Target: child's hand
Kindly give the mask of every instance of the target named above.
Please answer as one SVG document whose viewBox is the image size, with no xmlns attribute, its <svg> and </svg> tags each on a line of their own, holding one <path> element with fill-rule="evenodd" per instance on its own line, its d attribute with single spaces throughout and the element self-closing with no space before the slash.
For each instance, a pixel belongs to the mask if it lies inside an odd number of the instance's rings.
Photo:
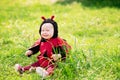
<svg viewBox="0 0 120 80">
<path fill-rule="evenodd" d="M 61 54 L 53 54 L 52 57 L 54 60 L 55 61 L 56 61 L 61 58 Z"/>
<path fill-rule="evenodd" d="M 31 50 L 27 50 L 29 51 L 26 51 L 25 55 L 29 57 L 31 56 L 33 52 Z"/>
</svg>

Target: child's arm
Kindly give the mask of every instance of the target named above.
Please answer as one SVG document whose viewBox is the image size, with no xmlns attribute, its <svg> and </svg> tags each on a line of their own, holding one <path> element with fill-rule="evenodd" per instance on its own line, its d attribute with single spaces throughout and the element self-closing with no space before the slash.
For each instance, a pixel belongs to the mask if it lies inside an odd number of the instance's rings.
<svg viewBox="0 0 120 80">
<path fill-rule="evenodd" d="M 52 57 L 54 60 L 55 61 L 56 61 L 61 58 L 61 54 L 53 54 Z"/>
<path fill-rule="evenodd" d="M 33 52 L 31 50 L 27 50 L 25 54 L 26 56 L 30 57 L 31 56 Z"/>
<path fill-rule="evenodd" d="M 29 57 L 34 54 L 38 52 L 39 51 L 40 43 L 40 39 L 38 40 L 26 51 L 25 55 Z"/>
<path fill-rule="evenodd" d="M 40 45 L 37 45 L 33 46 L 27 50 L 31 50 L 32 52 L 32 54 L 34 54 L 38 52 L 39 50 Z"/>
<path fill-rule="evenodd" d="M 66 57 L 69 53 L 71 50 L 71 46 L 65 41 L 67 40 L 62 39 L 62 41 L 60 40 L 62 42 L 58 42 L 62 44 L 58 44 L 60 45 L 58 46 L 53 49 L 53 54 L 54 52 L 53 56 L 53 60 L 54 58 L 57 59 L 61 58 L 62 60 L 66 59 Z"/>
<path fill-rule="evenodd" d="M 61 58 L 62 58 L 62 60 L 66 58 L 66 53 L 67 55 L 66 48 L 65 46 L 57 46 L 59 47 L 55 47 L 53 50 L 53 54 L 54 53 L 52 56 L 52 58 L 56 61 Z"/>
<path fill-rule="evenodd" d="M 26 51 L 25 55 L 29 57 L 34 54 L 38 52 L 39 50 L 39 45 L 35 45 L 37 46 L 34 46 L 30 48 Z"/>
</svg>

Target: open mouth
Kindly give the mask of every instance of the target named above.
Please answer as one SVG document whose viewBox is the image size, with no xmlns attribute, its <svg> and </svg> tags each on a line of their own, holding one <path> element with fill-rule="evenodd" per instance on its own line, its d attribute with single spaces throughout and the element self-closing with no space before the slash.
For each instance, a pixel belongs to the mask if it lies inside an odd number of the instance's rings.
<svg viewBox="0 0 120 80">
<path fill-rule="evenodd" d="M 47 37 L 49 35 L 44 35 L 42 36 Z"/>
</svg>

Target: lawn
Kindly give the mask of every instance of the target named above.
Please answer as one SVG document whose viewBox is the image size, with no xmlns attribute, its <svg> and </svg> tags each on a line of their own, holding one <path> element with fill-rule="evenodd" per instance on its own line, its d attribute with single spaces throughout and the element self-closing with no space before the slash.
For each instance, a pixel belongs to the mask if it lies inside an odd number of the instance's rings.
<svg viewBox="0 0 120 80">
<path fill-rule="evenodd" d="M 42 79 L 39 75 L 34 72 L 31 73 L 27 72 L 22 76 L 19 76 L 17 72 L 15 72 L 14 67 L 15 63 L 19 63 L 22 65 L 27 65 L 35 61 L 36 61 L 36 57 L 39 53 L 29 58 L 24 55 L 25 51 L 40 37 L 39 32 L 38 33 L 40 24 L 42 21 L 41 16 L 45 16 L 45 17 L 50 19 L 51 15 L 55 15 L 55 21 L 57 21 L 59 26 L 59 36 L 67 40 L 68 43 L 72 46 L 72 50 L 66 62 L 59 62 L 58 64 L 58 68 L 55 70 L 54 75 L 47 77 L 46 80 L 120 80 L 120 6 L 118 5 L 120 2 L 119 0 L 116 0 L 116 3 L 111 3 L 113 2 L 102 0 L 105 2 L 101 3 L 98 3 L 98 2 L 94 0 L 90 3 L 89 0 L 84 1 L 82 0 L 61 0 L 63 1 L 57 0 L 44 0 L 46 1 L 40 0 L 4 0 L 0 1 L 0 80 L 42 80 Z M 92 4 L 92 2 L 94 3 L 96 4 Z"/>
</svg>

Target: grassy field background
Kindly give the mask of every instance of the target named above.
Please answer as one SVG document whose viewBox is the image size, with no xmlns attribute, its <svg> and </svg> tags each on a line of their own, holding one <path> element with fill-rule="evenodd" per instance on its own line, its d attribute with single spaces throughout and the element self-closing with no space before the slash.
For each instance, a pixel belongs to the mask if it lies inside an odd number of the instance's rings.
<svg viewBox="0 0 120 80">
<path fill-rule="evenodd" d="M 22 65 L 26 65 L 36 61 L 36 57 L 38 54 L 35 55 L 30 58 L 27 58 L 24 54 L 27 49 L 40 37 L 38 32 L 40 24 L 42 21 L 41 16 L 46 16 L 44 17 L 48 18 L 52 15 L 55 15 L 55 19 L 58 23 L 59 27 L 59 36 L 67 40 L 67 41 L 72 47 L 72 52 L 71 52 L 69 57 L 64 64 L 63 62 L 58 63 L 59 66 L 55 71 L 54 75 L 47 78 L 45 79 L 48 80 L 120 80 L 120 5 L 120 1 L 118 0 L 114 1 L 110 0 L 90 0 L 92 1 L 86 0 L 32 0 L 3 0 L 1 1 L 0 2 L 0 80 L 39 80 L 43 79 L 38 75 L 39 74 L 26 72 L 22 77 L 17 74 L 14 69 L 14 64 L 19 63 Z"/>
</svg>

